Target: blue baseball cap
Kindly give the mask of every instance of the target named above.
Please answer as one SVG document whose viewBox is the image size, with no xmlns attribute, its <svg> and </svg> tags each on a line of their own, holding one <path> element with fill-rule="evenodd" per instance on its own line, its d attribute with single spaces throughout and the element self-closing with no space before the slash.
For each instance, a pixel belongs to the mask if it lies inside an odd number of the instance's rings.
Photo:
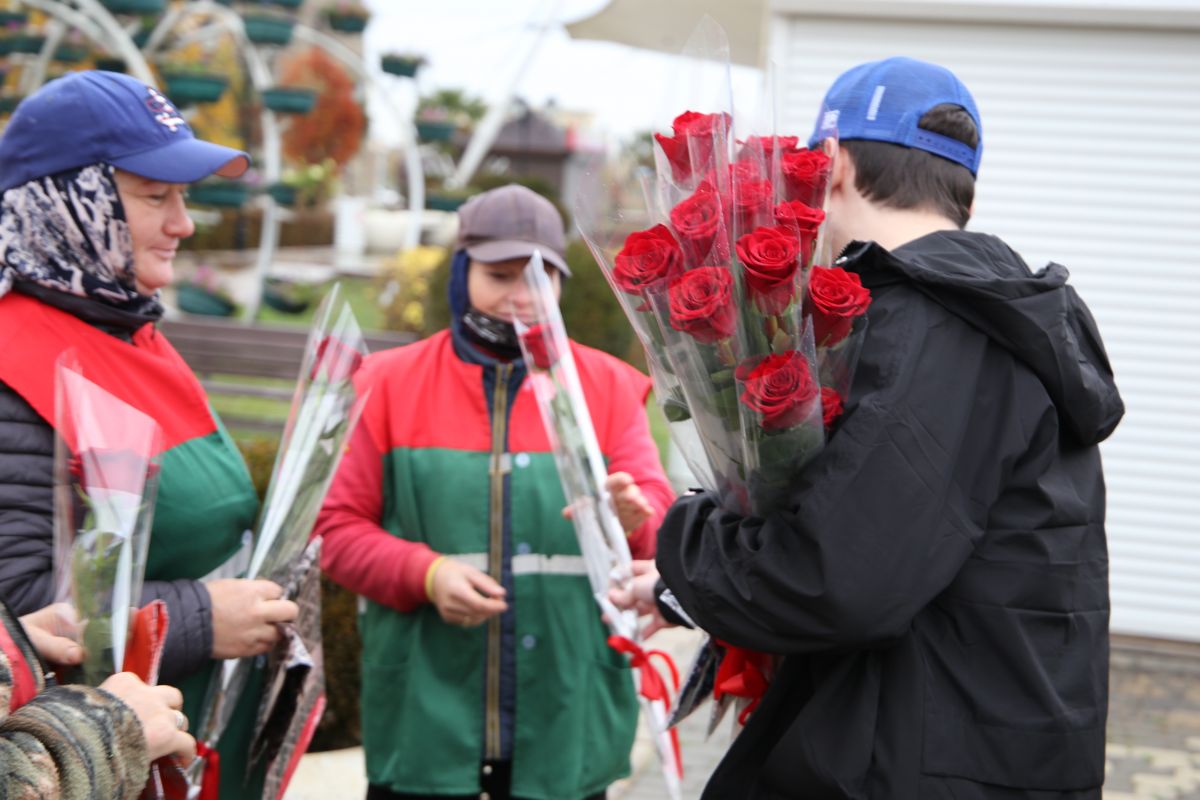
<svg viewBox="0 0 1200 800">
<path fill-rule="evenodd" d="M 31 180 L 102 162 L 151 180 L 180 184 L 191 183 L 213 174 L 231 178 L 241 176 L 249 166 L 249 156 L 244 152 L 197 139 L 175 106 L 156 89 L 124 74 L 102 71 L 80 71 L 51 81 L 19 104 L 0 138 L 0 193 Z"/>
<path fill-rule="evenodd" d="M 963 83 L 947 68 L 905 57 L 894 57 L 857 66 L 840 75 L 827 92 L 809 146 L 814 147 L 835 127 L 839 140 L 868 140 L 886 142 L 924 150 L 966 167 L 973 175 L 977 175 L 982 153 L 982 125 L 974 99 Z M 919 120 L 927 112 L 940 104 L 953 104 L 963 107 L 973 119 L 979 134 L 979 144 L 973 148 L 962 142 L 918 127 Z"/>
</svg>

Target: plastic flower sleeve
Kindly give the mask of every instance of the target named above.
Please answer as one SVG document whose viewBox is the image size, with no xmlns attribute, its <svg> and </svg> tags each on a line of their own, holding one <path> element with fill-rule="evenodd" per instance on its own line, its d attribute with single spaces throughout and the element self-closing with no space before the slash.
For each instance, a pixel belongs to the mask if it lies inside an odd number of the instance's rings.
<svg viewBox="0 0 1200 800">
<path fill-rule="evenodd" d="M 540 254 L 536 252 L 524 272 L 533 307 L 534 320 L 521 320 L 514 312 L 514 323 L 526 367 L 555 460 L 593 595 L 611 630 L 609 645 L 630 656 L 640 701 L 652 730 L 670 798 L 680 798 L 679 780 L 683 773 L 676 733 L 667 727 L 672 695 L 651 661 L 657 652 L 642 650 L 635 611 L 620 611 L 607 599 L 611 584 L 629 581 L 631 556 L 626 535 L 612 506 L 612 500 L 605 487 L 606 470 L 555 295 Z M 675 668 L 666 654 L 657 654 L 665 659 L 673 675 Z"/>
<path fill-rule="evenodd" d="M 677 375 L 673 371 L 666 357 L 664 335 L 651 298 L 664 290 L 669 281 L 683 272 L 682 252 L 670 229 L 660 224 L 630 233 L 638 224 L 619 208 L 604 209 L 605 203 L 620 204 L 621 187 L 613 183 L 597 180 L 577 196 L 574 211 L 579 230 L 612 290 L 645 352 L 649 372 L 654 384 L 654 397 L 668 423 L 668 430 L 690 471 L 704 488 L 716 490 L 714 482 Z"/>
<path fill-rule="evenodd" d="M 353 379 L 367 352 L 361 330 L 350 307 L 336 286 L 323 300 L 312 323 L 293 400 L 255 532 L 253 550 L 246 578 L 267 578 L 284 585 L 295 584 L 293 571 L 305 552 L 316 518 L 367 397 L 356 391 Z M 250 659 L 222 661 L 210 683 L 198 732 L 205 751 L 215 750 L 242 694 L 250 671 Z M 213 760 L 201 756 L 187 769 L 193 788 L 219 779 Z"/>
<path fill-rule="evenodd" d="M 56 601 L 67 601 L 73 610 L 77 640 L 83 645 L 84 657 L 74 680 L 94 686 L 123 669 L 131 623 L 140 601 L 157 487 L 161 432 L 155 420 L 85 378 L 72 350 L 67 352 L 56 363 L 54 551 Z"/>
</svg>

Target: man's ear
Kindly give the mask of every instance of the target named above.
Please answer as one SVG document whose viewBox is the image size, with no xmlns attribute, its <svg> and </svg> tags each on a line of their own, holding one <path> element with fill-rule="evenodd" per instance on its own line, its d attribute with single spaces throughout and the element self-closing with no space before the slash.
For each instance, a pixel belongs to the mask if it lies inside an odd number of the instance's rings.
<svg viewBox="0 0 1200 800">
<path fill-rule="evenodd" d="M 835 142 L 830 142 L 827 146 L 832 148 L 831 158 L 833 159 L 833 167 L 831 177 L 831 189 L 835 192 L 842 189 L 853 187 L 855 175 L 854 165 L 849 151 Z"/>
</svg>

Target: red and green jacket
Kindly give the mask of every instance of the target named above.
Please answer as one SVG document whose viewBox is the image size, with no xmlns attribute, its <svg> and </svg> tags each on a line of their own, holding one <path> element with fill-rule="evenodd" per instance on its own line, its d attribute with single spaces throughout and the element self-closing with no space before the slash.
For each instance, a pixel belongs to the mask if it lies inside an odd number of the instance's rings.
<svg viewBox="0 0 1200 800">
<path fill-rule="evenodd" d="M 502 363 L 480 356 L 445 330 L 421 342 L 368 357 L 360 374 L 360 389 L 370 392 L 363 418 L 341 464 L 315 530 L 325 536 L 321 563 L 330 576 L 370 601 L 360 622 L 363 641 L 363 731 L 369 782 L 403 793 L 459 795 L 478 793 L 481 761 L 512 759 L 512 794 L 533 800 L 571 800 L 595 793 L 627 774 L 638 710 L 631 675 L 623 657 L 606 646 L 606 631 L 592 597 L 573 527 L 561 516 L 565 501 L 535 397 L 519 362 Z M 651 382 L 631 367 L 599 351 L 573 344 L 572 349 L 601 448 L 611 471 L 629 471 L 654 507 L 655 516 L 629 537 L 634 557 L 652 557 L 656 529 L 673 497 L 650 435 L 644 406 Z M 438 555 L 452 556 L 485 570 L 506 587 L 511 609 L 485 626 L 467 629 L 445 625 L 425 594 L 424 575 Z"/>
<path fill-rule="evenodd" d="M 20 395 L 50 428 L 55 426 L 55 363 L 65 351 L 72 348 L 86 378 L 157 421 L 162 431 L 161 467 L 146 570 L 146 583 L 201 578 L 226 561 L 240 546 L 244 531 L 252 527 L 259 503 L 241 455 L 209 404 L 202 385 L 162 333 L 149 323 L 134 330 L 128 341 L 105 332 L 70 313 L 15 291 L 0 297 L 0 354 L 0 382 Z M 221 747 L 230 787 L 221 797 L 238 797 L 233 778 L 243 774 L 256 703 L 251 695 L 242 702 Z M 196 719 L 205 695 L 211 660 L 198 672 L 180 682 L 189 718 Z M 46 560 L 42 579 L 49 583 L 51 564 Z M 189 625 L 190 620 L 176 619 L 172 625 Z"/>
</svg>

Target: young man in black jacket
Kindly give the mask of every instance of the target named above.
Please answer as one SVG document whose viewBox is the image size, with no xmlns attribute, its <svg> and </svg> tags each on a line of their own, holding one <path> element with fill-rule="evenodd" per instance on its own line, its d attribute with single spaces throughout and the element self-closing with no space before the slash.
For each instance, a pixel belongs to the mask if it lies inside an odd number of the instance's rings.
<svg viewBox="0 0 1200 800">
<path fill-rule="evenodd" d="M 970 94 L 951 72 L 931 64 L 899 58 L 857 66 L 837 79 L 826 98 L 821 120 L 836 118 L 842 147 L 833 172 L 828 218 L 839 266 L 858 273 L 873 295 L 868 330 L 845 414 L 822 454 L 797 475 L 790 510 L 760 519 L 732 515 L 707 492 L 679 499 L 660 529 L 657 560 L 659 608 L 666 588 L 672 604 L 719 640 L 782 657 L 768 691 L 710 780 L 706 798 L 841 798 L 900 799 L 1099 798 L 1104 776 L 1109 614 L 1104 485 L 1098 444 L 1111 434 L 1124 412 L 1095 323 L 1058 264 L 1035 273 L 996 237 L 962 230 L 969 217 L 982 145 L 979 115 Z M 648 569 L 633 592 L 644 608 L 655 576 Z"/>
</svg>

